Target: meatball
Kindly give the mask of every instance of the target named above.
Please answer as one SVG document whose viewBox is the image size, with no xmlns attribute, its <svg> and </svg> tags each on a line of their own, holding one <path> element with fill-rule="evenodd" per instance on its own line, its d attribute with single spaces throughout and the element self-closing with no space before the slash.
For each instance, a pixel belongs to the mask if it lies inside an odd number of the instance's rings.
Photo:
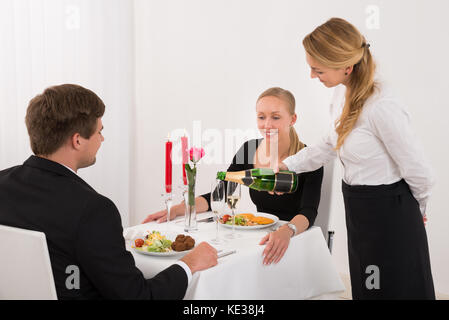
<svg viewBox="0 0 449 320">
<path fill-rule="evenodd" d="M 195 240 L 191 237 L 180 234 L 179 236 L 178 234 L 175 240 L 172 244 L 172 246 L 171 246 L 174 251 L 182 251 L 189 250 L 193 248 L 195 244 Z"/>
<path fill-rule="evenodd" d="M 189 237 L 189 238 L 185 240 L 186 250 L 189 250 L 193 248 L 195 244 L 195 243 L 194 239 Z"/>
<path fill-rule="evenodd" d="M 184 242 L 186 236 L 181 234 L 177 235 L 177 236 L 175 240 L 176 241 Z"/>
<path fill-rule="evenodd" d="M 178 251 L 185 251 L 186 249 L 186 244 L 183 242 L 173 242 L 174 246 L 173 250 Z"/>
</svg>

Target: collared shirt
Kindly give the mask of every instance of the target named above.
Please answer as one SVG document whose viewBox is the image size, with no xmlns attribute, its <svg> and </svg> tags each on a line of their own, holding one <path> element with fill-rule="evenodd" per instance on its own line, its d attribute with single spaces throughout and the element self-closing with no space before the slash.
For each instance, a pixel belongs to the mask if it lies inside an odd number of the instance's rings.
<svg viewBox="0 0 449 320">
<path fill-rule="evenodd" d="M 394 96 L 384 84 L 380 84 L 373 95 L 366 101 L 362 111 L 352 131 L 347 137 L 339 151 L 335 150 L 338 136 L 335 130 L 335 122 L 340 116 L 344 105 L 345 87 L 341 85 L 336 88 L 330 110 L 333 123 L 328 135 L 318 144 L 303 149 L 298 153 L 282 161 L 289 169 L 298 173 L 315 170 L 331 160 L 338 157 L 344 168 L 344 175 L 343 180 L 350 185 L 374 185 L 391 184 L 404 179 L 408 184 L 413 195 L 419 203 L 421 212 L 424 216 L 426 207 L 434 182 L 434 175 L 411 128 L 409 114 L 403 105 Z"/>
</svg>

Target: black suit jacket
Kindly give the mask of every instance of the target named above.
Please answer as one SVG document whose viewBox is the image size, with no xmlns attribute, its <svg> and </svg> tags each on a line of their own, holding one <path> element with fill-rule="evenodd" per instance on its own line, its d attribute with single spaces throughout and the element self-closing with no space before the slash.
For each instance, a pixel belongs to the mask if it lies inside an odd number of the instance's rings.
<svg viewBox="0 0 449 320">
<path fill-rule="evenodd" d="M 99 194 L 79 177 L 62 165 L 33 155 L 24 164 L 0 172 L 0 224 L 15 227 L 43 232 L 46 236 L 58 299 L 182 299 L 186 292 L 188 281 L 187 276 L 183 268 L 175 264 L 161 272 L 152 279 L 146 280 L 136 266 L 132 255 L 126 250 L 120 214 L 112 201 Z M 69 276 L 74 275 L 73 271 L 66 273 L 67 266 L 78 266 L 80 273 L 80 288 L 69 290 L 66 286 L 66 281 Z"/>
</svg>

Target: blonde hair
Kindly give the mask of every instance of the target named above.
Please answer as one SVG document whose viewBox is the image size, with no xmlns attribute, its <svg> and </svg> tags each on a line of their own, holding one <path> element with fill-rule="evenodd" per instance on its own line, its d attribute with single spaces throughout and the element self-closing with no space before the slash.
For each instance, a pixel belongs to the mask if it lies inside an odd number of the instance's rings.
<svg viewBox="0 0 449 320">
<path fill-rule="evenodd" d="M 276 97 L 286 102 L 288 106 L 288 110 L 289 114 L 293 116 L 295 113 L 295 105 L 296 107 L 295 99 L 293 95 L 290 91 L 277 87 L 273 87 L 266 90 L 258 97 L 257 102 L 261 99 L 265 97 L 272 96 Z M 288 155 L 290 156 L 295 154 L 304 148 L 304 144 L 300 141 L 297 133 L 295 128 L 292 125 L 290 128 L 290 145 Z"/>
<path fill-rule="evenodd" d="M 304 38 L 303 43 L 306 52 L 319 63 L 329 68 L 339 69 L 353 66 L 353 70 L 348 81 L 346 95 L 346 99 L 341 116 L 335 123 L 338 136 L 336 150 L 340 149 L 346 138 L 350 133 L 354 127 L 361 113 L 363 106 L 368 98 L 372 95 L 376 87 L 374 77 L 376 66 L 371 54 L 365 38 L 351 23 L 339 18 L 332 18 Z"/>
</svg>

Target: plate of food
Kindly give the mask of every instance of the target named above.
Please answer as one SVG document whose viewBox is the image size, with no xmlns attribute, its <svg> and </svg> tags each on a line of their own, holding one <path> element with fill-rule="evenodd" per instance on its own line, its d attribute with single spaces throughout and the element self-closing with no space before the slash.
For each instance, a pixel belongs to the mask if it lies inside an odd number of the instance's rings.
<svg viewBox="0 0 449 320">
<path fill-rule="evenodd" d="M 276 224 L 280 219 L 276 216 L 271 214 L 258 212 L 254 214 L 250 213 L 243 213 L 235 215 L 235 229 L 241 229 L 248 230 L 265 228 L 270 227 Z M 232 228 L 232 216 L 228 215 L 223 215 L 219 221 L 222 226 L 228 228 Z"/>
<path fill-rule="evenodd" d="M 163 235 L 158 231 L 152 231 L 143 237 L 135 239 L 131 244 L 131 248 L 135 251 L 142 254 L 154 256 L 175 256 L 185 254 L 193 249 L 195 245 L 195 240 L 191 237 L 187 235 L 181 234 L 176 235 L 174 234 Z"/>
</svg>

